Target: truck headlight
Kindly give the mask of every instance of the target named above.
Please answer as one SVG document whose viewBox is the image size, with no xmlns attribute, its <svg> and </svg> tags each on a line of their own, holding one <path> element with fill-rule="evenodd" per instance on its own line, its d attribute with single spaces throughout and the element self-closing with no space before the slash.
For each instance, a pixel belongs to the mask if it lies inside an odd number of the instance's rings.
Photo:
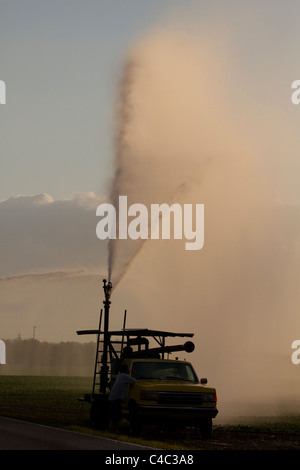
<svg viewBox="0 0 300 470">
<path fill-rule="evenodd" d="M 215 393 L 207 393 L 203 394 L 203 402 L 212 402 L 216 403 L 217 401 L 217 394 Z"/>
</svg>

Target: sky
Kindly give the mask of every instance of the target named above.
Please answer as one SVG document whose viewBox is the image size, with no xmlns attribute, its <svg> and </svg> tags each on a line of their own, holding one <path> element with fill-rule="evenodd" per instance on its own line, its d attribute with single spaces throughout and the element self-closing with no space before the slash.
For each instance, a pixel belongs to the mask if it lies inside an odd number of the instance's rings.
<svg viewBox="0 0 300 470">
<path fill-rule="evenodd" d="M 300 1 L 256 0 L 201 1 L 196 0 L 0 0 L 0 79 L 6 83 L 6 103 L 0 109 L 0 338 L 35 337 L 42 341 L 87 341 L 91 339 L 76 336 L 76 329 L 96 329 L 102 301 L 102 278 L 107 276 L 108 245 L 96 237 L 96 207 L 110 197 L 116 169 L 122 169 L 123 180 L 117 183 L 135 202 L 152 202 L 183 187 L 182 201 L 205 203 L 205 247 L 197 253 L 187 253 L 181 245 L 148 243 L 134 256 L 125 248 L 125 266 L 130 268 L 114 293 L 113 328 L 121 328 L 124 308 L 130 311 L 129 326 L 150 327 L 183 331 L 187 325 L 197 334 L 196 363 L 221 386 L 224 396 L 230 396 L 230 388 L 223 380 L 229 376 L 245 390 L 255 391 L 252 377 L 263 377 L 266 383 L 261 395 L 267 396 L 269 387 L 276 379 L 274 363 L 282 365 L 279 390 L 283 393 L 296 379 L 297 367 L 290 365 L 290 344 L 297 338 L 299 298 L 297 280 L 299 273 L 299 135 L 300 107 L 291 102 L 292 82 L 300 78 L 298 54 Z M 138 67 L 129 78 L 129 89 L 121 87 L 129 60 Z M 129 154 L 122 147 L 116 162 L 116 148 L 125 136 Z M 120 104 L 129 120 L 119 118 Z"/>
<path fill-rule="evenodd" d="M 222 2 L 162 0 L 91 1 L 71 0 L 55 1 L 13 0 L 1 2 L 1 22 L 0 43 L 2 80 L 7 84 L 7 106 L 1 108 L 1 172 L 0 201 L 18 194 L 36 194 L 46 192 L 56 199 L 70 197 L 76 192 L 93 192 L 102 194 L 106 189 L 107 179 L 112 173 L 114 122 L 114 109 L 118 82 L 125 56 L 130 48 L 141 36 L 167 19 L 174 16 L 199 18 L 199 24 L 220 24 L 233 39 L 240 73 L 236 87 L 251 95 L 254 100 L 266 100 L 271 107 L 283 106 L 294 140 L 299 116 L 297 110 L 290 107 L 290 82 L 298 77 L 296 44 L 299 38 L 297 21 L 299 2 L 290 1 L 288 6 L 281 1 L 243 2 L 231 1 Z M 289 198 L 299 200 L 296 188 L 285 187 Z"/>
<path fill-rule="evenodd" d="M 112 171 L 113 117 L 118 79 L 126 52 L 139 35 L 166 14 L 170 8 L 182 2 L 112 1 L 28 1 L 1 2 L 1 66 L 6 84 L 8 105 L 1 117 L 2 143 L 1 176 L 1 190 L 0 199 L 5 199 L 16 194 L 49 193 L 55 198 L 68 197 L 75 192 L 104 192 L 106 182 Z"/>
</svg>

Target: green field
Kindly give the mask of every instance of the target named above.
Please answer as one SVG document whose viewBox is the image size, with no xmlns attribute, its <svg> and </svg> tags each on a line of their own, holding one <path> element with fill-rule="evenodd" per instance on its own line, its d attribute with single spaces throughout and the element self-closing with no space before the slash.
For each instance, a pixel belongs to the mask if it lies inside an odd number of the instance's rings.
<svg viewBox="0 0 300 470">
<path fill-rule="evenodd" d="M 78 401 L 78 398 L 91 391 L 92 379 L 83 377 L 8 376 L 0 375 L 0 416 L 9 417 L 69 429 L 125 440 L 133 441 L 131 437 L 125 434 L 114 435 L 98 431 L 90 427 L 89 417 L 90 409 L 87 403 Z M 201 441 L 200 437 L 195 430 L 165 434 L 160 434 L 150 429 L 146 429 L 140 438 L 135 438 L 134 442 L 169 449 L 202 449 L 235 450 L 246 449 L 269 450 L 300 450 L 300 415 L 290 415 L 289 416 L 267 417 L 262 418 L 252 417 L 239 419 L 235 417 L 235 424 L 221 425 L 215 425 L 212 441 Z"/>
<path fill-rule="evenodd" d="M 89 415 L 88 407 L 84 407 L 83 404 L 78 402 L 78 397 L 91 390 L 92 379 L 80 377 L 30 376 L 0 376 L 0 415 L 45 424 L 56 426 L 70 426 L 78 424 L 83 425 L 88 423 Z"/>
</svg>

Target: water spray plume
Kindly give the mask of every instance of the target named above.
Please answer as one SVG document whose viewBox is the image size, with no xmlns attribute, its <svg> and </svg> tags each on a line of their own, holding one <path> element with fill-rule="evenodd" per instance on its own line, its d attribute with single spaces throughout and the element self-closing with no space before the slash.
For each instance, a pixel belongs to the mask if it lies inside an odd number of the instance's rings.
<svg viewBox="0 0 300 470">
<path fill-rule="evenodd" d="M 115 175 L 112 182 L 110 199 L 117 209 L 119 195 L 126 195 L 129 204 L 140 203 L 149 206 L 156 203 L 203 203 L 205 207 L 205 247 L 197 253 L 189 253 L 178 247 L 178 240 L 162 241 L 119 239 L 109 241 L 108 277 L 117 288 L 135 263 L 135 308 L 156 327 L 167 328 L 171 320 L 176 319 L 176 325 L 184 329 L 187 321 L 199 337 L 200 347 L 196 346 L 198 367 L 211 377 L 225 401 L 234 387 L 244 399 L 269 393 L 269 384 L 272 380 L 272 345 L 284 345 L 288 332 L 282 311 L 282 305 L 291 325 L 296 322 L 294 313 L 295 296 L 286 296 L 297 277 L 298 269 L 282 250 L 282 241 L 277 230 L 272 182 L 268 180 L 262 159 L 262 149 L 268 148 L 260 130 L 255 134 L 254 116 L 259 112 L 244 94 L 242 104 L 236 96 L 236 82 L 233 78 L 234 63 L 224 41 L 216 34 L 207 37 L 187 34 L 177 29 L 168 28 L 152 33 L 133 48 L 127 60 L 120 85 L 117 107 L 117 129 L 115 143 Z M 260 391 L 255 386 L 254 375 L 260 382 Z M 286 273 L 287 262 L 293 278 Z"/>
<path fill-rule="evenodd" d="M 128 204 L 139 203 L 149 206 L 155 203 L 168 203 L 179 202 L 179 197 L 185 202 L 183 195 L 187 194 L 186 202 L 190 202 L 188 198 L 188 189 L 190 185 L 198 185 L 213 154 L 201 153 L 201 145 L 209 132 L 199 125 L 200 114 L 209 120 L 208 114 L 204 109 L 203 98 L 197 103 L 201 83 L 197 61 L 197 55 L 189 52 L 190 43 L 180 36 L 168 33 L 162 33 L 147 38 L 136 46 L 130 53 L 124 68 L 120 84 L 119 97 L 117 104 L 117 127 L 115 143 L 115 174 L 111 185 L 110 200 L 117 211 L 117 234 L 118 232 L 118 199 L 120 195 L 127 195 Z M 111 239 L 108 246 L 108 278 L 111 279 L 114 270 L 114 285 L 118 284 L 140 252 L 141 248 L 145 245 L 144 240 L 129 240 Z M 206 84 L 202 77 L 202 90 L 206 90 Z"/>
</svg>

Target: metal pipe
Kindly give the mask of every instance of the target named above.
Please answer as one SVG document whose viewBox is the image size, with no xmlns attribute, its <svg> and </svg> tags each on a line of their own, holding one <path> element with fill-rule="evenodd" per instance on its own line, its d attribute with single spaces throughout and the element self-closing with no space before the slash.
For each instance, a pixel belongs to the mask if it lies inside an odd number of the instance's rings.
<svg viewBox="0 0 300 470">
<path fill-rule="evenodd" d="M 104 278 L 103 283 L 105 298 L 103 302 L 104 306 L 104 327 L 103 354 L 101 362 L 102 366 L 101 365 L 100 382 L 100 393 L 105 394 L 108 381 L 108 350 L 110 337 L 109 336 L 109 313 L 111 301 L 110 303 L 110 297 L 112 286 L 111 282 L 107 282 Z"/>
</svg>

